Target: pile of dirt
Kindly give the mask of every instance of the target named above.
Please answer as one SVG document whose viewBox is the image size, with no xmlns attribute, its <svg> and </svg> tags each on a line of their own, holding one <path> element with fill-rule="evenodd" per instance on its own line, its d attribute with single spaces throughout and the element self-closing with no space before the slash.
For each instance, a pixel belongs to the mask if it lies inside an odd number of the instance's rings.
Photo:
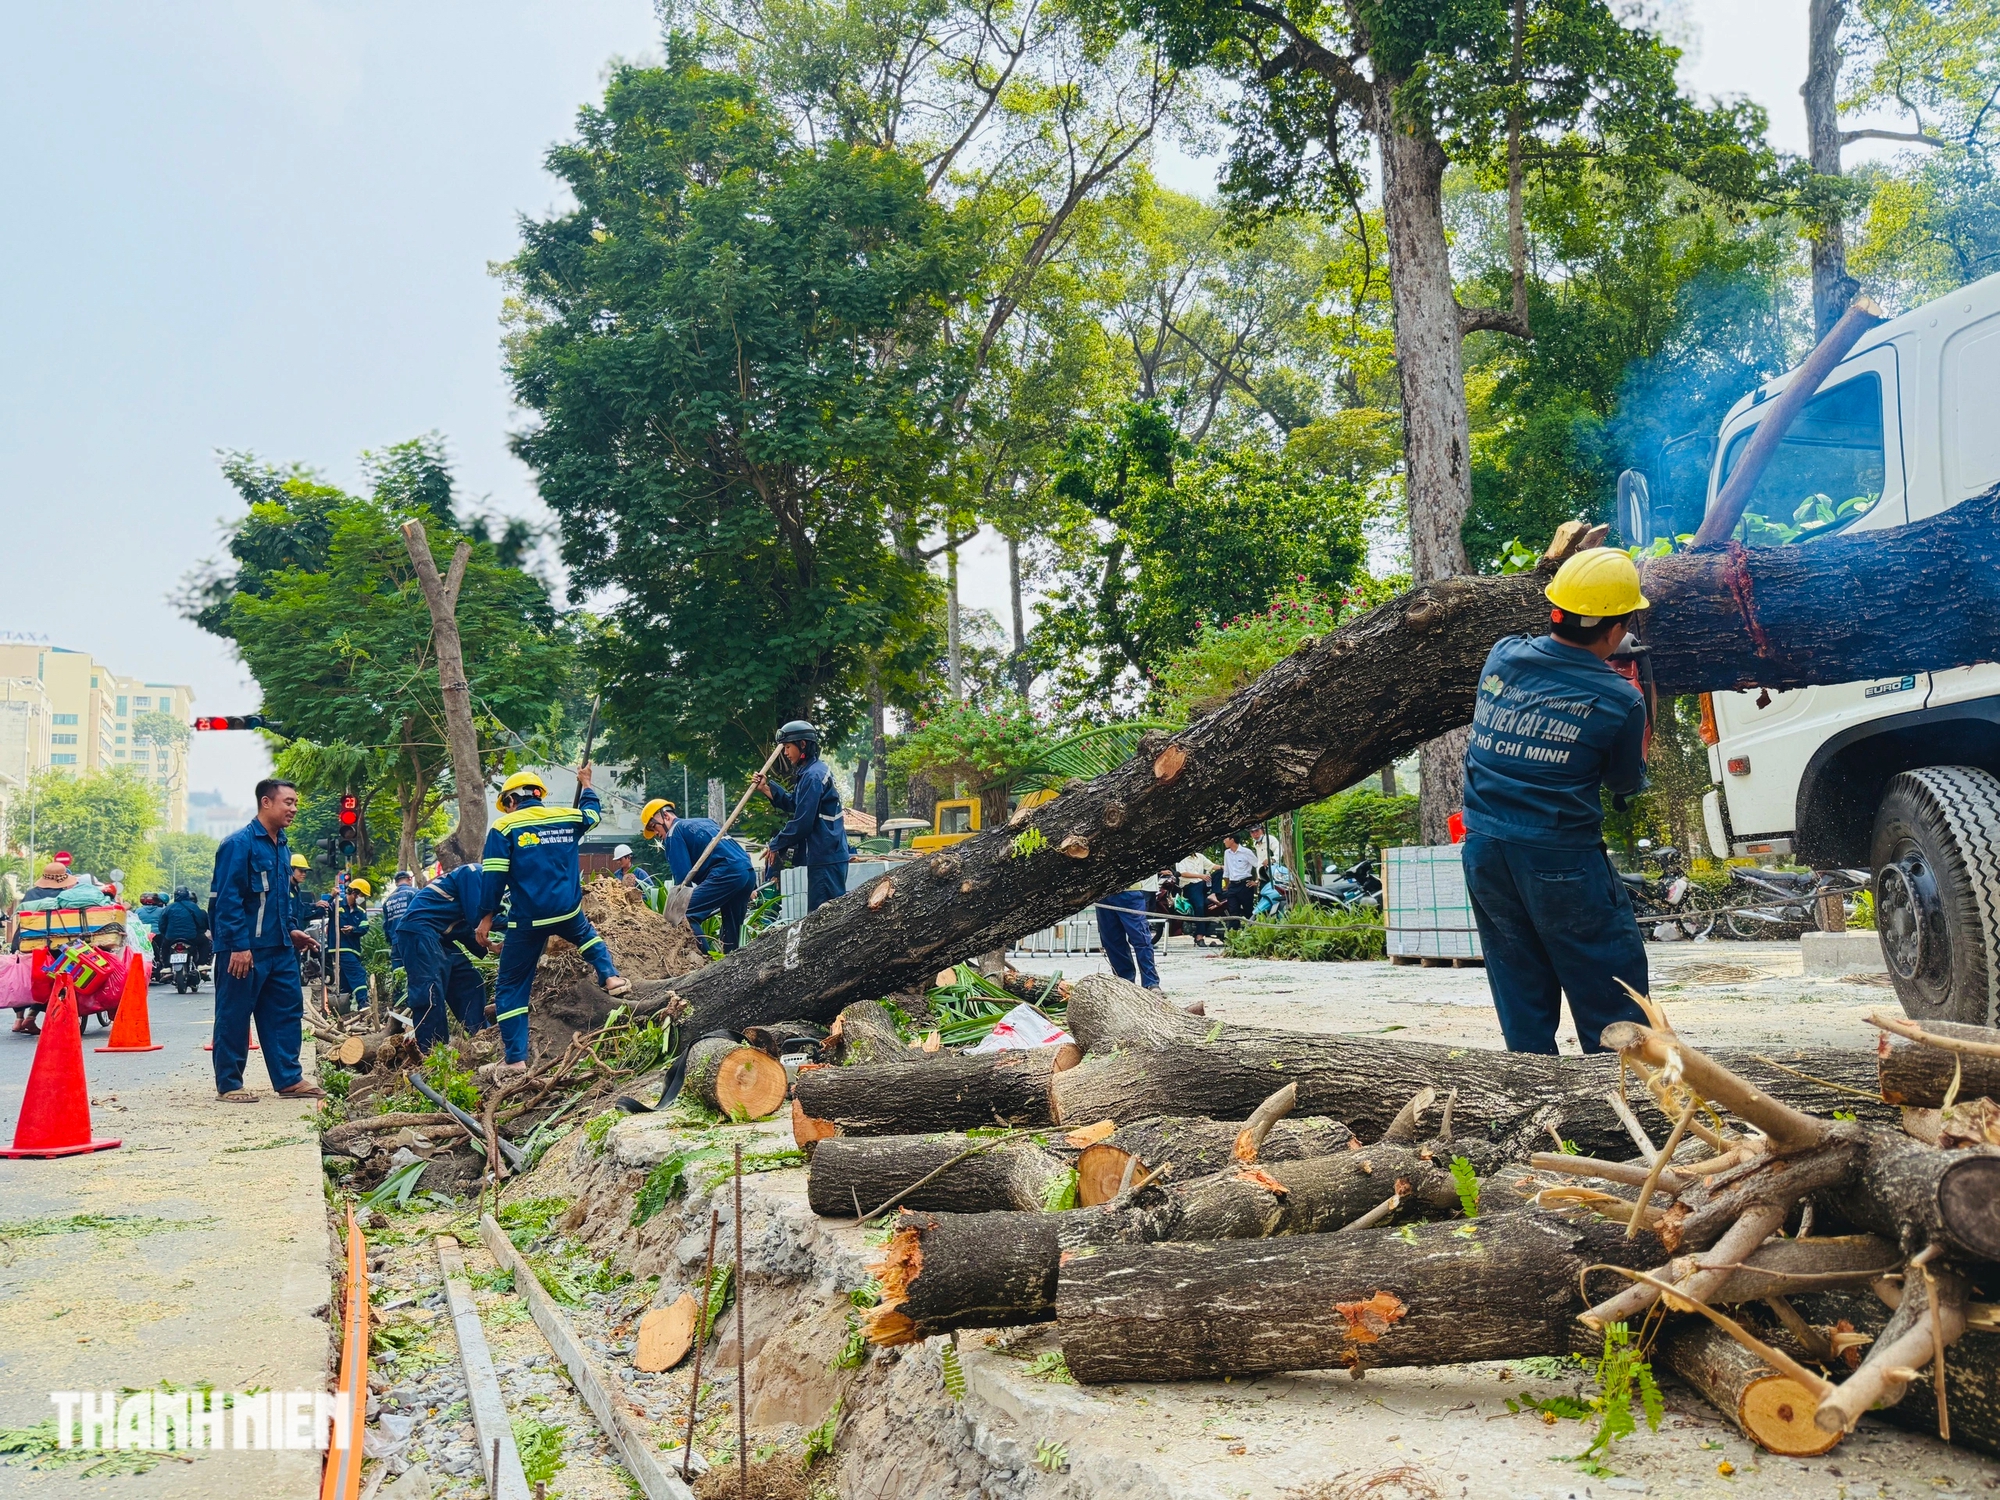
<svg viewBox="0 0 2000 1500">
<path fill-rule="evenodd" d="M 604 876 L 584 887 L 582 911 L 604 942 L 620 975 L 636 981 L 666 979 L 688 974 L 705 966 L 708 960 L 687 923 L 670 925 L 664 916 L 647 907 L 641 890 Z M 531 999 L 536 1001 L 567 991 L 581 980 L 595 981 L 595 972 L 585 957 L 564 941 L 551 940 L 538 969 Z"/>
</svg>

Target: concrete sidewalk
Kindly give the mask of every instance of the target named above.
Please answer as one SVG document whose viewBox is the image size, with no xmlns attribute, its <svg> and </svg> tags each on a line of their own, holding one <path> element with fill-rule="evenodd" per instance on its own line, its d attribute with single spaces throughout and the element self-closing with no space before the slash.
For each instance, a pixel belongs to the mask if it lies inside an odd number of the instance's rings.
<svg viewBox="0 0 2000 1500">
<path fill-rule="evenodd" d="M 54 1161 L 0 1161 L 0 1427 L 26 1427 L 53 1416 L 52 1391 L 210 1385 L 227 1391 L 330 1389 L 330 1248 L 313 1109 L 273 1097 L 259 1052 L 252 1052 L 245 1085 L 265 1095 L 255 1106 L 217 1102 L 208 1052 L 213 997 L 208 987 L 182 998 L 167 984 L 150 992 L 153 1037 L 165 1050 L 140 1054 L 99 1054 L 104 1034 L 93 1024 L 84 1041 L 95 1136 L 123 1138 L 121 1149 Z M 132 1499 L 229 1494 L 233 1500 L 305 1500 L 319 1491 L 318 1453 L 217 1451 L 189 1463 L 169 1458 L 143 1476 L 93 1476 L 85 1483 Z M 11 1137 L 36 1044 L 0 1030 L 0 1139 Z M 73 1463 L 32 1470 L 0 1461 L 0 1494 L 79 1494 Z M 102 1216 L 97 1227 L 76 1224 L 76 1216 Z"/>
</svg>

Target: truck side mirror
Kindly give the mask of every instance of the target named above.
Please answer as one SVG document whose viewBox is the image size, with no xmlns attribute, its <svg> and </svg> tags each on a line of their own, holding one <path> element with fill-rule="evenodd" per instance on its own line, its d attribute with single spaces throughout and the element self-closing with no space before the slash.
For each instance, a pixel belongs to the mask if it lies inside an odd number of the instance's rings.
<svg viewBox="0 0 2000 1500">
<path fill-rule="evenodd" d="M 1627 469 L 1618 476 L 1616 495 L 1616 516 L 1617 528 L 1627 546 L 1649 547 L 1654 539 L 1648 480 L 1644 473 L 1635 469 Z"/>
</svg>

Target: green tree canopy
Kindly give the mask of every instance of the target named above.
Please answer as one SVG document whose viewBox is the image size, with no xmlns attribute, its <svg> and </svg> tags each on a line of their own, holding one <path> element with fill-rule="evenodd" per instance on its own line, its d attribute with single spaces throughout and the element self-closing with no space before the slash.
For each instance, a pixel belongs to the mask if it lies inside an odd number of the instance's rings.
<svg viewBox="0 0 2000 1500">
<path fill-rule="evenodd" d="M 801 143 L 749 78 L 703 66 L 687 38 L 672 37 L 663 67 L 617 69 L 600 107 L 583 110 L 577 142 L 553 150 L 548 165 L 576 197 L 575 210 L 529 225 L 509 272 L 519 311 L 508 355 L 516 396 L 538 419 L 515 443 L 562 523 L 562 552 L 577 588 L 617 592 L 596 652 L 624 744 L 725 766 L 755 757 L 781 720 L 811 717 L 835 740 L 852 725 L 864 698 L 867 654 L 923 635 L 936 590 L 919 563 L 888 544 L 891 513 L 923 511 L 948 446 L 936 410 L 950 407 L 964 378 L 961 355 L 943 337 L 948 300 L 964 278 L 961 225 L 927 197 L 922 173 L 892 149 Z"/>
<path fill-rule="evenodd" d="M 160 820 L 157 799 L 149 783 L 133 767 L 121 766 L 75 774 L 63 768 L 46 768 L 32 775 L 27 795 L 16 808 L 16 838 L 29 832 L 21 813 L 32 803 L 35 856 L 41 862 L 60 850 L 71 853 L 73 871 L 92 874 L 101 882 L 110 880 L 112 869 L 124 870 L 128 884 L 138 889 L 148 888 L 156 877 L 147 846 Z M 31 878 L 39 872 L 39 863 L 27 873 Z"/>
</svg>

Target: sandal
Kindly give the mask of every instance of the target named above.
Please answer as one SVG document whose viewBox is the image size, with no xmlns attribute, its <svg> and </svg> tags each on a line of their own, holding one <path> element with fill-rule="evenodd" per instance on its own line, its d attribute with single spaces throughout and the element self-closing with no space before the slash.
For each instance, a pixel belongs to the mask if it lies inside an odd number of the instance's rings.
<svg viewBox="0 0 2000 1500">
<path fill-rule="evenodd" d="M 239 1088 L 231 1091 L 219 1093 L 218 1098 L 220 1102 L 243 1103 L 250 1103 L 257 1102 L 259 1096 L 251 1090 Z"/>
<path fill-rule="evenodd" d="M 613 975 L 605 981 L 604 986 L 607 995 L 613 998 L 619 998 L 632 992 L 632 981 L 620 975 Z"/>
<path fill-rule="evenodd" d="M 315 1084 L 303 1080 L 287 1088 L 276 1090 L 277 1096 L 285 1098 L 307 1098 L 322 1099 L 326 1097 L 324 1090 Z"/>
</svg>

